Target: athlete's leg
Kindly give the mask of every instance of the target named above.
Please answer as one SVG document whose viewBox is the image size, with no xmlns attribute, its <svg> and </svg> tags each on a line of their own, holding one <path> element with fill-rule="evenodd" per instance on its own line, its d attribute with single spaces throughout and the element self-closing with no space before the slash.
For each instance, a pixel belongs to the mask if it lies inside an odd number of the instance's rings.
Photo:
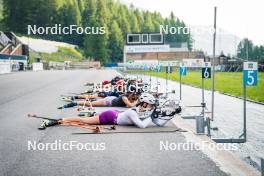
<svg viewBox="0 0 264 176">
<path fill-rule="evenodd" d="M 99 100 L 91 102 L 86 102 L 86 105 L 88 106 L 92 105 L 91 106 L 97 107 L 101 107 L 106 106 L 105 103 L 104 99 L 99 99 Z"/>
<path fill-rule="evenodd" d="M 72 102 L 67 104 L 66 104 L 60 107 L 57 108 L 59 109 L 68 108 L 77 106 L 79 104 L 76 102 Z"/>
<path fill-rule="evenodd" d="M 103 99 L 104 99 L 104 97 L 97 96 L 96 99 L 100 99 L 98 100 Z"/>
<path fill-rule="evenodd" d="M 80 95 L 79 94 L 78 99 L 87 99 L 85 98 L 90 99 L 98 98 L 98 95 L 96 94 L 92 95 Z"/>
<path fill-rule="evenodd" d="M 71 117 L 63 118 L 60 123 L 62 124 L 66 124 L 70 122 L 84 123 L 87 124 L 92 125 L 96 125 L 100 124 L 99 120 L 99 116 L 98 114 L 92 117 L 85 118 L 75 117 Z"/>
<path fill-rule="evenodd" d="M 93 106 L 97 107 L 101 107 L 105 106 L 105 104 L 103 100 L 96 100 L 98 101 L 89 102 L 91 101 L 86 101 L 78 102 L 78 105 L 81 106 L 86 106 L 92 108 Z"/>
</svg>

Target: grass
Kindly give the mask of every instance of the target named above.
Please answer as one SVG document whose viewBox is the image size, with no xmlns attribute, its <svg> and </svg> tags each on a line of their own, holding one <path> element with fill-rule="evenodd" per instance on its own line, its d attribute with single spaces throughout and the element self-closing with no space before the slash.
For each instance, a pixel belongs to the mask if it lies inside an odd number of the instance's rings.
<svg viewBox="0 0 264 176">
<path fill-rule="evenodd" d="M 73 48 L 59 47 L 58 51 L 55 53 L 47 54 L 49 53 L 41 53 L 41 56 L 43 60 L 48 61 L 62 62 L 67 61 L 79 61 L 83 59 L 82 54 L 80 52 Z"/>
<path fill-rule="evenodd" d="M 220 92 L 229 94 L 240 97 L 243 97 L 243 73 L 241 72 L 216 72 L 215 77 L 215 90 Z M 247 87 L 247 97 L 248 99 L 264 103 L 264 73 L 259 72 L 258 75 L 258 85 L 255 87 Z M 189 71 L 185 77 L 182 77 L 182 83 L 189 85 L 201 87 L 201 72 L 193 71 Z M 165 78 L 166 78 L 166 74 L 165 72 L 161 72 L 157 73 L 153 71 L 147 71 L 146 74 L 160 77 Z M 169 80 L 174 80 L 179 82 L 180 78 L 178 73 L 177 75 L 174 70 L 174 73 L 168 75 Z M 205 85 L 204 83 L 206 89 L 211 89 L 211 79 L 205 79 Z M 139 73 L 143 74 L 145 72 L 143 71 L 127 71 L 130 73 Z"/>
<path fill-rule="evenodd" d="M 43 61 L 47 62 L 52 61 L 56 62 L 73 61 L 81 61 L 83 59 L 83 55 L 82 55 L 81 51 L 78 50 L 74 48 L 63 47 L 59 47 L 58 51 L 54 53 L 48 54 L 50 53 L 40 53 L 40 55 Z M 37 56 L 32 52 L 30 54 L 30 62 L 32 63 Z"/>
</svg>

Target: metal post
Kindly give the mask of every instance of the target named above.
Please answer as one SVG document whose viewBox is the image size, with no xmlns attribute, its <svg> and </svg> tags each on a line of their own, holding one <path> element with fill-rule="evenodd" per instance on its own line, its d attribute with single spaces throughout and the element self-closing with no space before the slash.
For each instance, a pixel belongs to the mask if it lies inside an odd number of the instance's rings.
<svg viewBox="0 0 264 176">
<path fill-rule="evenodd" d="M 212 102 L 211 109 L 211 119 L 213 122 L 214 116 L 214 85 L 215 69 L 215 53 L 216 37 L 216 21 L 217 7 L 214 7 L 214 28 L 213 43 L 213 51 L 212 66 L 212 99 L 211 104 Z"/>
<path fill-rule="evenodd" d="M 261 176 L 264 176 L 264 159 L 262 157 L 261 160 Z"/>
<path fill-rule="evenodd" d="M 125 67 L 126 61 L 126 46 L 124 46 L 123 53 L 123 61 L 124 67 L 124 71 L 126 71 L 126 65 Z"/>
<path fill-rule="evenodd" d="M 166 70 L 166 97 L 168 97 L 168 89 L 167 91 L 168 87 L 168 67 Z"/>
<path fill-rule="evenodd" d="M 207 136 L 210 137 L 211 137 L 211 129 L 210 118 L 207 117 L 206 122 L 207 120 Z"/>
<path fill-rule="evenodd" d="M 204 113 L 204 80 L 202 77 L 202 104 L 201 102 L 202 108 L 202 112 L 201 116 L 197 116 L 196 119 L 196 133 L 199 134 L 204 134 L 205 130 L 205 126 L 206 122 L 205 124 Z"/>
<path fill-rule="evenodd" d="M 152 84 L 151 73 L 150 74 L 150 90 L 152 90 Z"/>
<path fill-rule="evenodd" d="M 246 127 L 247 129 L 246 124 L 246 85 L 242 86 L 244 87 L 244 99 L 243 97 L 244 101 L 243 106 L 244 106 L 243 113 L 244 118 L 244 122 L 242 123 L 244 123 L 243 130 L 243 135 L 246 142 L 247 136 L 247 131 Z"/>
<path fill-rule="evenodd" d="M 158 70 L 157 72 L 156 75 L 157 73 L 156 78 L 156 82 L 157 94 L 158 92 L 158 85 L 159 87 L 158 82 Z"/>
<path fill-rule="evenodd" d="M 204 92 L 204 78 L 202 78 L 202 114 L 203 118 L 205 114 L 205 110 L 204 103 L 205 105 Z"/>
<path fill-rule="evenodd" d="M 146 81 L 147 80 L 146 75 L 146 67 L 145 69 L 146 65 L 144 65 L 144 81 Z"/>
<path fill-rule="evenodd" d="M 181 71 L 180 74 L 180 100 L 182 100 L 182 80 Z"/>
</svg>

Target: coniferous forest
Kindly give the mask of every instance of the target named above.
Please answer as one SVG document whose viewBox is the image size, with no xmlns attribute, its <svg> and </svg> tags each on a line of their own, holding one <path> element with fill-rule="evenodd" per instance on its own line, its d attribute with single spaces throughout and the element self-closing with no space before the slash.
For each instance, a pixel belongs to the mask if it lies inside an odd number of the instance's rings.
<svg viewBox="0 0 264 176">
<path fill-rule="evenodd" d="M 105 34 L 103 35 L 76 34 L 68 35 L 56 35 L 52 34 L 38 35 L 33 34 L 32 37 L 42 38 L 52 40 L 65 42 L 77 45 L 84 51 L 85 57 L 106 63 L 118 62 L 122 60 L 123 54 L 123 49 L 126 33 L 131 32 L 159 32 L 160 25 L 166 25 L 176 27 L 185 27 L 186 25 L 183 21 L 178 19 L 172 12 L 168 18 L 164 18 L 159 12 L 151 12 L 136 8 L 132 4 L 129 6 L 114 0 L 3 0 L 3 9 L 1 25 L 1 30 L 12 31 L 21 35 L 28 35 L 27 30 L 28 25 L 44 26 L 53 26 L 56 24 L 60 24 L 63 26 L 75 25 L 85 27 L 89 26 L 94 27 L 105 27 Z M 190 35 L 182 34 L 167 34 L 165 38 L 165 42 L 187 42 L 189 50 L 192 46 L 192 40 Z"/>
</svg>

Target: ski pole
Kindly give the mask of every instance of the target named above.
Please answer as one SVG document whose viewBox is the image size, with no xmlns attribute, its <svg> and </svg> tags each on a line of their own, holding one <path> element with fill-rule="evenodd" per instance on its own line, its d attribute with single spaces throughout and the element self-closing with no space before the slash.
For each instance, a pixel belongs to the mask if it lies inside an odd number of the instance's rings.
<svg viewBox="0 0 264 176">
<path fill-rule="evenodd" d="M 57 119 L 50 118 L 48 117 L 38 116 L 35 114 L 29 114 L 26 116 L 30 117 L 42 119 L 51 120 L 59 120 Z"/>
</svg>

